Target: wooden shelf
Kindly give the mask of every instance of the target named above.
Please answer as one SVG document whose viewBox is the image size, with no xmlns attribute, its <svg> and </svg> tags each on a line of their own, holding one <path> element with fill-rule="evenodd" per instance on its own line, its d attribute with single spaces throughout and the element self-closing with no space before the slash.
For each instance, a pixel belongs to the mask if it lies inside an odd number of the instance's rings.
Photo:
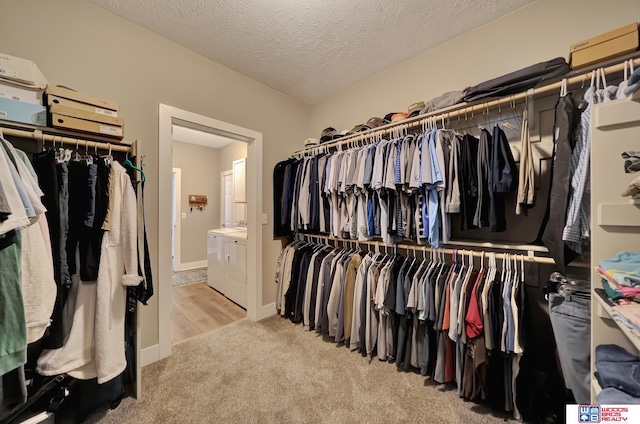
<svg viewBox="0 0 640 424">
<path fill-rule="evenodd" d="M 116 145 L 132 146 L 132 142 L 124 140 L 120 140 L 95 134 L 81 132 L 34 125 L 24 124 L 8 121 L 0 121 L 0 128 L 9 128 L 18 130 L 31 131 L 40 130 L 43 134 L 71 138 L 75 138 L 82 140 L 94 141 Z"/>
<path fill-rule="evenodd" d="M 544 246 L 514 243 L 507 242 L 503 243 L 488 242 L 453 240 L 448 243 L 442 243 L 443 246 L 450 247 L 463 246 L 468 247 L 507 250 L 528 251 L 537 252 L 548 253 L 548 249 Z"/>
<path fill-rule="evenodd" d="M 621 226 L 636 227 L 640 226 L 640 208 L 638 204 L 628 202 L 622 203 L 625 199 L 621 198 L 621 203 L 605 203 L 598 204 L 598 214 L 597 221 L 599 226 Z"/>
<path fill-rule="evenodd" d="M 640 337 L 636 336 L 629 328 L 622 323 L 612 318 L 612 307 L 607 304 L 606 302 L 597 292 L 593 291 L 591 297 L 596 299 L 599 305 L 598 314 L 601 318 L 606 319 L 612 320 L 624 334 L 629 341 L 633 344 L 638 351 L 640 351 Z"/>
<path fill-rule="evenodd" d="M 498 109 L 509 105 L 513 102 L 522 101 L 529 96 L 529 90 L 512 95 L 503 96 L 498 98 L 485 98 L 469 103 L 460 103 L 435 111 L 419 115 L 396 122 L 389 123 L 369 130 L 345 136 L 327 143 L 304 148 L 294 151 L 292 157 L 325 150 L 356 141 L 367 139 L 374 135 L 389 133 L 398 128 L 405 130 L 422 125 L 427 118 L 433 118 L 438 121 L 475 112 L 483 112 L 490 109 Z M 558 94 L 562 79 L 566 79 L 569 86 L 575 86 L 583 84 L 591 78 L 593 71 L 597 68 L 603 68 L 606 74 L 621 72 L 624 68 L 624 62 L 629 59 L 634 59 L 634 66 L 640 66 L 640 55 L 637 51 L 630 54 L 593 64 L 570 72 L 562 77 L 549 80 L 544 84 L 532 89 L 534 100 Z M 633 97 L 637 99 L 640 95 L 640 91 Z"/>
</svg>

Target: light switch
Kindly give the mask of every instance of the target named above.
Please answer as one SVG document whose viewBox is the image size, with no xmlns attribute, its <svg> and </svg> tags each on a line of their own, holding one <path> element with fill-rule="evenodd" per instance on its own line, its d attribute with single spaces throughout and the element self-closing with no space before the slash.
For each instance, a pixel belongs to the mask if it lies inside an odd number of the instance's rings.
<svg viewBox="0 0 640 424">
<path fill-rule="evenodd" d="M 186 212 L 182 212 L 181 215 L 182 219 L 186 219 Z"/>
<path fill-rule="evenodd" d="M 268 217 L 266 213 L 263 213 L 262 216 L 262 224 L 265 225 L 268 223 Z"/>
</svg>

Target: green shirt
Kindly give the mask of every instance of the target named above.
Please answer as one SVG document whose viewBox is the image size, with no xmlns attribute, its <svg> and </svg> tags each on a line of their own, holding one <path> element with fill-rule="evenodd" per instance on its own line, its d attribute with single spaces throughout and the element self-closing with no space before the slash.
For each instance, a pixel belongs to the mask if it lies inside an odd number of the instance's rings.
<svg viewBox="0 0 640 424">
<path fill-rule="evenodd" d="M 27 334 L 26 327 L 26 321 L 20 276 L 21 264 L 21 238 L 19 233 L 18 241 L 0 251 L 0 376 L 26 363 Z"/>
</svg>

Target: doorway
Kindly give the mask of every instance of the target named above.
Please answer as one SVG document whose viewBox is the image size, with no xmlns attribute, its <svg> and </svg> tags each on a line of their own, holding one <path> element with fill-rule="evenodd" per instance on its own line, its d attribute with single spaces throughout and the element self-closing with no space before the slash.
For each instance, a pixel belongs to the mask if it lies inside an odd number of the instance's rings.
<svg viewBox="0 0 640 424">
<path fill-rule="evenodd" d="M 262 307 L 262 279 L 261 275 L 262 261 L 260 251 L 262 244 L 262 232 L 260 216 L 262 201 L 262 180 L 262 134 L 254 131 L 166 105 L 159 104 L 159 183 L 161 187 L 169 187 L 172 183 L 172 130 L 175 125 L 225 137 L 245 143 L 247 147 L 247 162 L 252 166 L 247 166 L 247 197 L 244 209 L 248 226 L 246 245 L 247 268 L 246 273 L 247 296 L 246 311 L 248 317 L 254 320 L 262 318 L 265 314 Z M 168 357 L 171 353 L 172 337 L 172 303 L 173 299 L 171 280 L 172 269 L 171 260 L 172 191 L 160 189 L 158 202 L 159 216 L 158 252 L 159 274 L 158 304 L 159 344 L 143 351 L 143 365 Z M 200 193 L 185 193 L 185 171 L 184 166 L 182 170 L 183 200 L 187 195 Z M 214 183 L 220 189 L 221 183 Z M 183 210 L 182 215 L 191 212 Z M 182 225 L 183 233 L 186 228 Z M 176 217 L 178 221 L 183 218 Z M 216 179 L 220 176 L 218 172 Z"/>
<path fill-rule="evenodd" d="M 220 173 L 219 170 L 232 169 L 235 162 L 247 160 L 247 143 L 174 123 L 172 127 L 172 164 L 174 171 L 180 169 L 181 184 L 174 199 L 174 215 L 181 234 L 175 238 L 174 246 L 176 262 L 172 276 L 172 343 L 176 344 L 202 334 L 208 333 L 238 320 L 246 317 L 246 280 L 238 281 L 234 276 L 235 265 L 246 274 L 246 258 L 244 254 L 246 247 L 234 250 L 235 244 L 224 243 L 228 239 L 220 231 L 241 231 L 237 226 L 247 221 L 243 213 L 233 213 L 234 210 L 244 212 L 233 197 L 233 184 L 245 179 L 238 170 Z M 246 243 L 246 226 L 241 229 Z"/>
</svg>

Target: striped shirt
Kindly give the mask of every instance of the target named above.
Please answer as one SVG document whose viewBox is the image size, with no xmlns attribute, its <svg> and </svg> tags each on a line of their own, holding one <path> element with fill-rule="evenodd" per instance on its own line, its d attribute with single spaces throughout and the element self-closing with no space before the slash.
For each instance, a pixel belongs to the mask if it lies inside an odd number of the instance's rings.
<svg viewBox="0 0 640 424">
<path fill-rule="evenodd" d="M 590 87 L 585 93 L 584 98 L 588 103 L 587 108 L 582 112 L 580 121 L 575 132 L 576 143 L 571 158 L 570 170 L 572 175 L 570 196 L 566 222 L 563 232 L 563 239 L 572 250 L 582 254 L 582 242 L 590 237 L 589 218 L 590 199 L 586 189 L 588 183 L 590 164 L 590 150 L 591 136 L 590 121 L 591 111 L 594 99 L 594 88 Z"/>
</svg>

